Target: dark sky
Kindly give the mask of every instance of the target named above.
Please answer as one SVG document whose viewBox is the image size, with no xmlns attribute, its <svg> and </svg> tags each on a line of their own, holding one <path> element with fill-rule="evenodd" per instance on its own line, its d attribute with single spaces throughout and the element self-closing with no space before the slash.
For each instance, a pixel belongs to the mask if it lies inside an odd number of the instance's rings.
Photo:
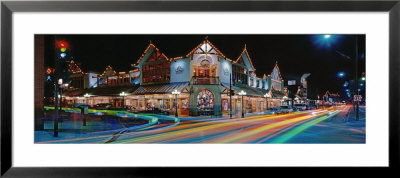
<svg viewBox="0 0 400 178">
<path fill-rule="evenodd" d="M 166 56 L 171 58 L 185 55 L 204 40 L 205 36 L 227 57 L 235 61 L 242 51 L 245 43 L 256 70 L 257 76 L 262 77 L 264 73 L 270 74 L 277 60 L 284 79 L 286 75 L 297 75 L 301 76 L 304 73 L 311 73 L 309 80 L 310 85 L 315 92 L 322 94 L 327 90 L 342 93 L 344 90 L 342 86 L 345 79 L 341 79 L 337 77 L 337 72 L 342 71 L 354 76 L 355 66 L 354 60 L 355 56 L 355 35 L 332 35 L 326 40 L 323 35 L 211 35 L 206 35 L 57 35 L 57 39 L 62 39 L 68 42 L 71 50 L 70 54 L 75 62 L 80 63 L 83 71 L 103 72 L 107 65 L 111 65 L 117 72 L 131 70 L 130 64 L 136 63 L 151 40 Z M 46 37 L 45 51 L 46 49 L 46 66 L 52 66 L 54 59 L 54 38 L 52 34 Z M 359 63 L 359 75 L 365 71 L 365 35 L 358 35 Z M 341 53 L 351 57 L 353 59 L 347 59 L 338 53 Z"/>
</svg>

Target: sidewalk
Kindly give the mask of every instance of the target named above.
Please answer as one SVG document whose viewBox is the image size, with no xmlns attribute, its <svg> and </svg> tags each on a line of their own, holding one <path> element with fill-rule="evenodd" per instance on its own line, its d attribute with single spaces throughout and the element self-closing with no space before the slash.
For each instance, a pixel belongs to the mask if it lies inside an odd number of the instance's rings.
<svg viewBox="0 0 400 178">
<path fill-rule="evenodd" d="M 360 107 L 359 114 L 359 120 L 356 119 L 356 114 L 354 108 L 350 108 L 347 112 L 342 112 L 339 114 L 335 116 L 328 120 L 331 122 L 336 123 L 342 123 L 357 122 L 361 121 L 365 122 L 366 116 L 365 109 L 362 110 Z"/>
<path fill-rule="evenodd" d="M 113 135 L 130 129 L 135 129 L 148 126 L 156 123 L 156 121 L 153 122 L 152 117 L 146 116 L 141 116 L 141 118 L 130 118 L 115 116 L 109 116 L 105 115 L 101 116 L 90 114 L 86 116 L 86 126 L 83 126 L 83 119 L 81 114 L 73 113 L 62 113 L 58 123 L 58 137 L 54 137 L 54 122 L 52 117 L 43 118 L 43 130 L 34 131 L 34 141 L 38 142 L 60 140 L 78 140 L 80 139 L 94 137 L 103 142 Z"/>
</svg>

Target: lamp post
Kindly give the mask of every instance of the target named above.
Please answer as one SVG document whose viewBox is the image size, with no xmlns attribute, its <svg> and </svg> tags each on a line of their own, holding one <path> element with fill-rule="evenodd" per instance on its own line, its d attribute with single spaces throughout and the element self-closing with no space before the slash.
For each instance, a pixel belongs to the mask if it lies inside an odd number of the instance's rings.
<svg viewBox="0 0 400 178">
<path fill-rule="evenodd" d="M 179 91 L 175 90 L 171 93 L 174 95 L 175 95 L 175 104 L 176 110 L 175 117 L 178 117 L 178 109 L 177 96 L 181 93 Z"/>
<path fill-rule="evenodd" d="M 88 105 L 88 100 L 90 96 L 87 92 L 84 96 L 86 99 L 86 105 Z"/>
<path fill-rule="evenodd" d="M 268 93 L 267 92 L 264 96 L 266 99 L 266 112 L 268 109 L 268 98 L 272 96 Z"/>
<path fill-rule="evenodd" d="M 60 86 L 60 107 L 59 108 L 61 109 L 59 109 L 61 112 L 63 103 L 62 100 L 62 92 L 64 88 L 68 88 L 68 85 L 70 84 L 66 83 L 61 85 Z"/>
<path fill-rule="evenodd" d="M 86 126 L 86 116 L 84 111 L 87 106 L 88 108 L 88 101 L 90 96 L 87 92 L 84 96 L 86 99 L 86 106 L 84 108 L 80 108 L 82 109 L 81 114 L 82 116 L 83 114 L 83 126 Z"/>
<path fill-rule="evenodd" d="M 122 96 L 122 108 L 124 109 L 125 108 L 124 103 L 124 97 L 128 95 L 124 92 L 122 92 L 121 91 L 120 96 Z"/>
<path fill-rule="evenodd" d="M 59 92 L 61 84 L 63 83 L 63 80 L 58 78 L 57 83 L 55 83 L 55 98 L 54 102 L 55 106 L 54 105 L 55 112 L 54 125 L 53 124 L 54 130 L 53 136 L 55 137 L 58 137 L 58 130 L 59 114 L 59 109 L 58 104 L 60 96 Z M 56 70 L 58 67 L 59 63 L 57 59 L 56 60 Z"/>
<path fill-rule="evenodd" d="M 247 93 L 242 90 L 239 92 L 240 97 L 241 95 L 242 97 L 241 103 L 242 107 L 242 118 L 244 118 L 244 112 L 243 108 L 244 102 L 243 98 Z"/>
<path fill-rule="evenodd" d="M 230 119 L 232 119 L 232 83 L 231 85 L 232 77 L 232 72 L 230 75 L 230 80 L 229 80 L 230 82 L 230 86 L 229 90 L 230 88 L 229 93 L 230 101 L 229 106 L 230 112 L 229 110 L 230 114 Z"/>
<path fill-rule="evenodd" d="M 282 98 L 283 102 L 288 102 L 286 100 L 289 98 L 287 96 L 283 96 Z M 287 103 L 287 104 L 289 108 L 289 103 Z"/>
<path fill-rule="evenodd" d="M 58 81 L 59 87 L 60 91 L 59 89 L 59 95 L 58 93 L 59 99 L 59 111 L 63 110 L 62 109 L 62 97 L 63 83 L 63 79 L 59 79 Z"/>
<path fill-rule="evenodd" d="M 355 84 L 354 91 L 354 95 L 359 95 L 359 93 L 358 86 L 359 88 L 358 79 L 359 81 L 358 76 L 358 36 L 355 35 L 355 54 L 354 58 L 355 68 L 355 79 L 354 86 Z M 356 120 L 359 120 L 359 103 L 358 101 L 354 101 L 354 106 L 356 114 Z M 351 60 L 352 58 L 338 51 L 335 52 L 339 53 L 342 57 L 344 57 Z M 331 35 L 324 35 L 324 39 L 328 39 L 331 38 Z"/>
</svg>

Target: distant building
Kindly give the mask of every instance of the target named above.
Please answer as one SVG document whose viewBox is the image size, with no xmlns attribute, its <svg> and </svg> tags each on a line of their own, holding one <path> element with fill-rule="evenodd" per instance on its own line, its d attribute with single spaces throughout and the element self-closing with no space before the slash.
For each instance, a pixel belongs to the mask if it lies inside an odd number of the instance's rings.
<svg viewBox="0 0 400 178">
<path fill-rule="evenodd" d="M 341 99 L 339 94 L 337 93 L 330 93 L 329 91 L 325 91 L 327 92 L 323 95 L 322 101 L 323 99 L 323 102 L 328 103 L 336 103 L 341 102 Z"/>
<path fill-rule="evenodd" d="M 288 98 L 289 96 L 289 100 L 293 100 L 296 103 L 306 103 L 308 100 L 308 83 L 307 78 L 312 74 L 308 73 L 306 73 L 300 76 L 291 75 L 287 75 L 285 76 L 286 78 L 285 88 L 288 92 L 287 93 Z"/>
<path fill-rule="evenodd" d="M 69 85 L 69 89 L 81 89 L 96 88 L 97 86 L 96 79 L 95 79 L 92 77 L 99 74 L 92 72 L 84 73 L 76 63 L 72 60 L 71 59 L 69 66 L 69 70 L 72 74 L 70 75 L 70 79 L 71 81 Z"/>
</svg>

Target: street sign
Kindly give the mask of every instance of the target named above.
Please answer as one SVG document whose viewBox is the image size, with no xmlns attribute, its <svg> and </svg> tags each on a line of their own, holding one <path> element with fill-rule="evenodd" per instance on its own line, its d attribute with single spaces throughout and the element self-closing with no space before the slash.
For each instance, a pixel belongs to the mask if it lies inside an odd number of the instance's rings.
<svg viewBox="0 0 400 178">
<path fill-rule="evenodd" d="M 354 101 L 362 101 L 362 96 L 360 95 L 354 95 Z"/>
</svg>

